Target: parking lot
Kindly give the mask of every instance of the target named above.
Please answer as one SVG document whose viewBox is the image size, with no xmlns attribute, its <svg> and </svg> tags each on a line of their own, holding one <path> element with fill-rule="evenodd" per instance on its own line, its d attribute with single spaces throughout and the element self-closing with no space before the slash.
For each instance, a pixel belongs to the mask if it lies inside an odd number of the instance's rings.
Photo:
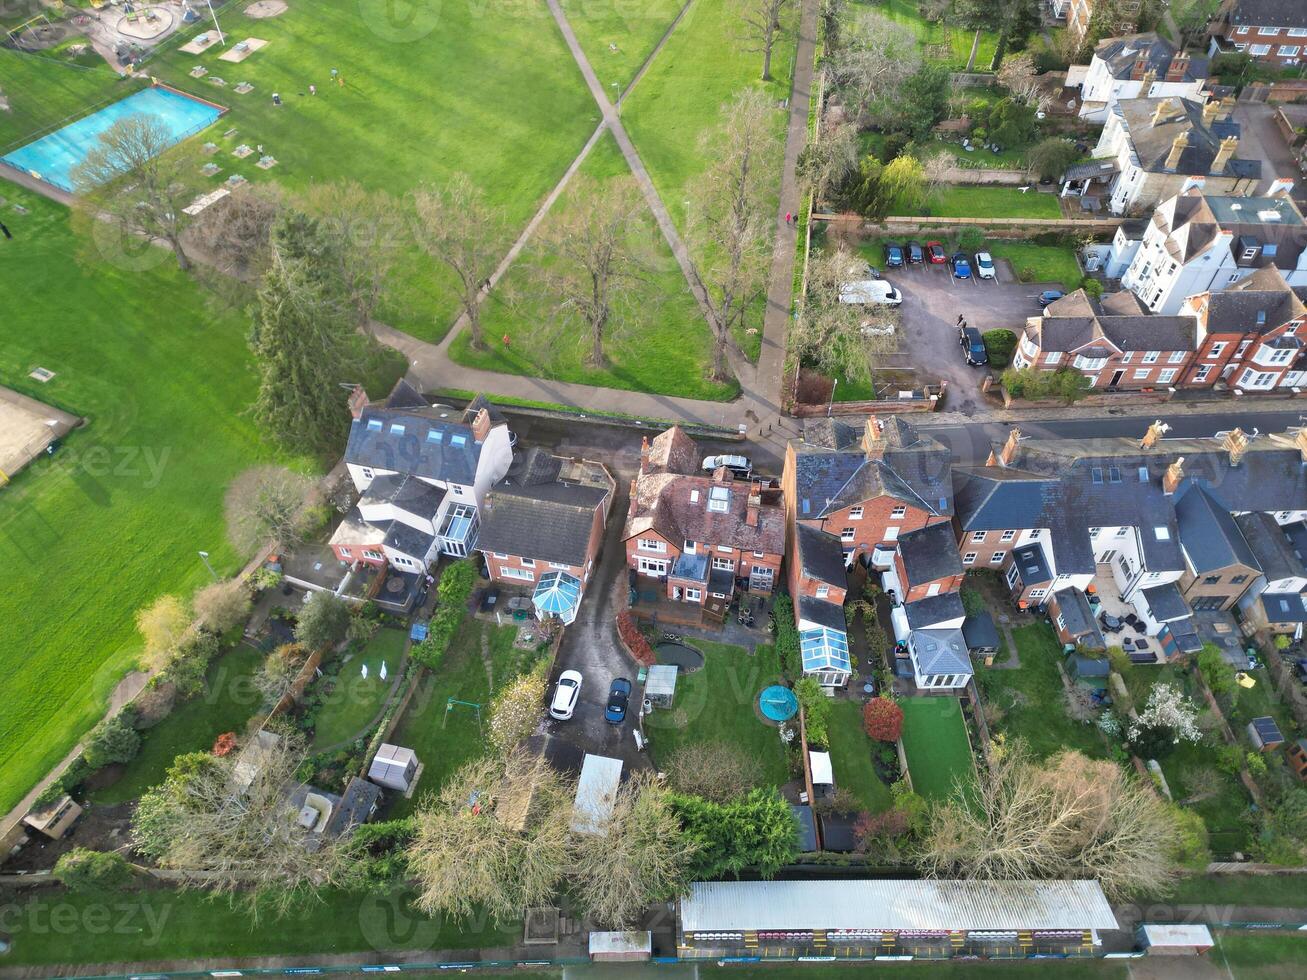
<svg viewBox="0 0 1307 980">
<path fill-rule="evenodd" d="M 1005 259 L 995 260 L 997 278 L 989 280 L 974 277 L 962 281 L 954 277 L 948 265 L 916 264 L 881 272 L 903 294 L 899 351 L 886 359 L 886 367 L 910 368 L 918 372 L 925 383 L 948 383 L 947 410 L 970 414 L 979 405 L 981 381 L 989 368 L 966 365 L 958 341 L 957 319 L 961 313 L 969 325 L 984 331 L 1003 327 L 1019 333 L 1027 317 L 1040 314 L 1038 295 L 1046 289 L 1062 289 L 1059 283 L 1020 283 Z"/>
</svg>

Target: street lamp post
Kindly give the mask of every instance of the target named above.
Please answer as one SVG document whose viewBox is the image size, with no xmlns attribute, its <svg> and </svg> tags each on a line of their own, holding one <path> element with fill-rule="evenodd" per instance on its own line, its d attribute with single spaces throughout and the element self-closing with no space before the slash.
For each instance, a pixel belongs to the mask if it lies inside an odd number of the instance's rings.
<svg viewBox="0 0 1307 980">
<path fill-rule="evenodd" d="M 832 390 L 828 407 L 828 417 L 832 416 L 833 408 L 833 402 L 836 390 L 839 382 L 839 378 L 835 378 L 832 386 Z"/>
<path fill-rule="evenodd" d="M 209 552 L 201 550 L 197 553 L 202 560 L 206 568 L 215 581 L 219 581 L 219 578 L 209 561 Z"/>
</svg>

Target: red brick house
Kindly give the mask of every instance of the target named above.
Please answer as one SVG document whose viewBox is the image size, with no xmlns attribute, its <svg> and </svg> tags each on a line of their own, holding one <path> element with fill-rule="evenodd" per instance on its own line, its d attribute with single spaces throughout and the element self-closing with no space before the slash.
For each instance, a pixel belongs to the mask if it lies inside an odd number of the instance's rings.
<svg viewBox="0 0 1307 980">
<path fill-rule="evenodd" d="M 594 567 L 615 490 L 615 482 L 606 468 L 597 462 L 555 456 L 538 447 L 516 458 L 507 475 L 489 490 L 482 505 L 481 530 L 478 545 L 492 581 L 530 587 L 549 571 L 563 571 L 577 578 L 584 588 Z"/>
<path fill-rule="evenodd" d="M 1177 382 L 1184 387 L 1210 387 L 1221 382 L 1238 389 L 1252 391 L 1300 385 L 1304 376 L 1297 363 L 1304 344 L 1300 336 L 1307 334 L 1307 307 L 1289 286 L 1276 266 L 1266 266 L 1224 290 L 1189 296 L 1181 310 L 1197 318 L 1199 338 L 1195 355 Z"/>
<path fill-rule="evenodd" d="M 1307 6 L 1300 0 L 1224 0 L 1209 30 L 1212 40 L 1211 53 L 1239 51 L 1259 61 L 1284 66 L 1299 65 L 1307 55 Z"/>
<path fill-rule="evenodd" d="M 724 467 L 707 476 L 697 468 L 701 455 L 692 439 L 676 425 L 642 447 L 640 472 L 632 483 L 630 504 L 622 536 L 629 567 L 641 576 L 661 580 L 667 599 L 704 606 L 712 599 L 727 603 L 737 590 L 757 595 L 771 595 L 780 570 L 785 547 L 785 520 L 779 489 L 759 481 L 736 480 Z"/>
</svg>

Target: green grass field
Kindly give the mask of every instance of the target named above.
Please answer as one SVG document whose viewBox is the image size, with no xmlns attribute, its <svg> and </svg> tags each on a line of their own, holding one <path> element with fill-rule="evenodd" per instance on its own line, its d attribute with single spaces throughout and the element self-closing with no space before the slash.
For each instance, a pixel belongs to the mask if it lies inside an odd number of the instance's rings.
<svg viewBox="0 0 1307 980">
<path fill-rule="evenodd" d="M 1053 194 L 1041 193 L 1033 189 L 1025 194 L 1015 187 L 978 185 L 948 185 L 940 191 L 928 207 L 931 215 L 941 217 L 1002 218 L 1026 218 L 1059 219 L 1062 215 L 1058 197 Z"/>
<path fill-rule="evenodd" d="M 172 713 L 158 724 L 143 732 L 140 752 L 116 782 L 91 794 L 92 803 L 117 804 L 138 798 L 144 791 L 162 782 L 175 757 L 183 753 L 210 750 L 218 736 L 226 732 L 244 733 L 247 722 L 261 706 L 263 700 L 252 682 L 264 660 L 263 653 L 241 643 L 214 662 L 208 673 L 207 691 L 195 698 L 178 704 Z"/>
<path fill-rule="evenodd" d="M 319 710 L 315 722 L 312 750 L 318 752 L 360 736 L 366 727 L 378 713 L 399 671 L 408 639 L 404 630 L 382 628 L 371 640 L 361 655 L 355 655 L 342 667 L 331 693 Z M 388 679 L 383 681 L 379 676 L 383 662 L 387 665 Z M 364 679 L 361 669 L 365 664 L 369 675 Z"/>
<path fill-rule="evenodd" d="M 902 740 L 915 792 L 930 799 L 941 800 L 953 796 L 958 780 L 969 781 L 973 774 L 973 763 L 967 734 L 958 699 L 953 697 L 914 697 L 899 700 L 904 712 Z"/>
<path fill-rule="evenodd" d="M 1266 933 L 1258 931 L 1214 930 L 1215 947 L 1208 953 L 1208 960 L 1238 980 L 1275 980 L 1303 975 L 1307 968 L 1307 936 L 1300 932 Z"/>
<path fill-rule="evenodd" d="M 829 726 L 830 752 L 836 785 L 850 790 L 858 799 L 862 807 L 872 812 L 881 812 L 892 804 L 890 789 L 879 779 L 872 761 L 873 744 L 863 731 L 861 703 L 840 699 L 832 702 L 832 712 Z"/>
<path fill-rule="evenodd" d="M 1224 904 L 1293 908 L 1307 908 L 1307 892 L 1299 875 L 1250 875 L 1230 874 L 1226 875 L 1207 875 L 1186 877 L 1179 880 L 1174 891 L 1163 900 L 1178 904 Z"/>
<path fill-rule="evenodd" d="M 449 697 L 482 705 L 482 723 L 488 719 L 488 707 L 494 693 L 532 665 L 538 657 L 534 652 L 513 649 L 516 626 L 500 626 L 470 619 L 459 630 L 453 643 L 437 669 L 425 674 L 391 741 L 412 748 L 425 767 L 413 799 L 396 798 L 387 815 L 397 817 L 409 815 L 423 796 L 436 792 L 447 776 L 485 752 L 485 744 L 474 711 L 458 706 L 445 717 Z"/>
<path fill-rule="evenodd" d="M 755 706 L 760 691 L 780 678 L 780 665 L 773 646 L 760 646 L 751 654 L 741 647 L 695 640 L 690 643 L 705 654 L 705 666 L 697 671 L 679 674 L 673 708 L 656 710 L 645 722 L 654 759 L 663 765 L 680 748 L 689 744 L 719 742 L 735 747 L 755 762 L 760 772 L 760 786 L 780 786 L 789 778 L 785 752 L 776 727 L 763 722 Z"/>
<path fill-rule="evenodd" d="M 1066 246 L 1039 245 L 1031 242 L 1018 242 L 991 240 L 986 243 L 986 247 L 996 259 L 1000 258 L 1007 259 L 1011 264 L 1015 274 L 1021 276 L 1024 270 L 1030 270 L 1032 282 L 1043 283 L 1050 282 L 1059 283 L 1066 292 L 1079 287 L 1084 277 L 1081 271 L 1073 248 Z"/>
<path fill-rule="evenodd" d="M 88 113 L 90 109 L 127 96 L 141 87 L 141 83 L 121 79 L 106 65 L 92 69 L 73 66 L 48 57 L 20 53 L 6 48 L 0 48 L 0 91 L 9 104 L 9 111 L 0 111 L 0 154 L 16 148 L 63 124 Z"/>
<path fill-rule="evenodd" d="M 644 0 L 637 4 L 611 3 L 596 3 L 591 0 L 561 0 L 561 5 L 598 79 L 612 98 L 629 86 L 641 64 L 648 58 L 686 0 Z"/>
<path fill-rule="evenodd" d="M 1011 739 L 1019 738 L 1040 758 L 1068 749 L 1080 751 L 1093 758 L 1106 757 L 1107 749 L 1097 727 L 1072 720 L 1066 713 L 1063 685 L 1056 666 L 1062 654 L 1060 644 L 1049 625 L 1036 623 L 1013 630 L 1021 666 L 1010 669 L 982 669 L 977 672 L 976 681 L 987 704 L 995 704 L 1002 712 L 1002 718 L 994 728 Z"/>
<path fill-rule="evenodd" d="M 704 375 L 712 347 L 709 329 L 666 242 L 647 212 L 641 233 L 652 260 L 644 280 L 625 288 L 631 291 L 605 345 L 610 364 L 597 370 L 585 362 L 591 346 L 587 328 L 573 317 L 560 319 L 536 278 L 532 267 L 541 264 L 542 252 L 530 245 L 488 302 L 483 327 L 489 350 L 475 352 L 465 331 L 450 349 L 458 363 L 485 369 L 618 388 L 721 400 L 735 396 L 739 386 L 713 383 Z M 612 135 L 605 135 L 584 163 L 579 174 L 600 183 L 628 176 L 630 172 Z M 546 219 L 546 226 L 564 220 L 572 199 L 569 188 Z M 507 349 L 501 338 L 511 337 Z"/>
<path fill-rule="evenodd" d="M 15 803 L 99 716 L 106 696 L 137 653 L 134 613 L 162 592 L 185 594 L 209 578 L 196 553 L 206 549 L 220 572 L 235 571 L 240 561 L 227 545 L 220 504 L 227 484 L 243 469 L 275 458 L 246 411 L 257 386 L 246 344 L 247 320 L 206 307 L 200 293 L 161 250 L 146 249 L 142 269 L 132 268 L 134 257 L 111 252 L 81 262 L 65 209 L 8 186 L 3 195 L 30 211 L 22 215 L 8 206 L 1 212 L 15 239 L 1 243 L 0 292 L 8 298 L 10 315 L 0 318 L 0 382 L 85 417 L 90 424 L 70 437 L 57 456 L 22 473 L 0 495 L 0 622 L 5 622 L 5 641 L 0 650 L 5 696 L 0 702 L 0 812 Z M 37 365 L 57 373 L 46 386 L 27 378 Z"/>
<path fill-rule="evenodd" d="M 855 2 L 850 4 L 849 9 L 853 13 L 869 9 L 889 18 L 915 33 L 923 47 L 923 52 L 927 58 L 957 69 L 966 68 L 975 33 L 965 28 L 949 26 L 945 23 L 930 23 L 922 17 L 917 0 L 888 0 L 880 3 Z M 997 34 L 983 30 L 974 65 L 975 71 L 988 71 L 997 45 Z"/>
</svg>

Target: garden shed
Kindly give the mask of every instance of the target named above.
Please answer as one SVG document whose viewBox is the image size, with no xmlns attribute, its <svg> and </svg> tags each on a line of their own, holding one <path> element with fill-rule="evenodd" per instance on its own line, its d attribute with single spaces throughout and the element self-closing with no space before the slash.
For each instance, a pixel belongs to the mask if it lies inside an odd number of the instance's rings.
<svg viewBox="0 0 1307 980">
<path fill-rule="evenodd" d="M 379 748 L 369 768 L 368 777 L 371 781 L 381 787 L 407 793 L 417 779 L 418 763 L 416 755 L 412 749 L 384 742 Z"/>
<path fill-rule="evenodd" d="M 577 786 L 570 829 L 578 833 L 606 836 L 608 832 L 607 823 L 613 812 L 620 784 L 623 765 L 622 760 L 587 753 L 584 758 Z"/>
<path fill-rule="evenodd" d="M 1285 739 L 1274 718 L 1270 716 L 1262 716 L 1252 719 L 1247 726 L 1247 730 L 1249 737 L 1257 749 L 1264 752 L 1272 751 L 1282 745 Z"/>
<path fill-rule="evenodd" d="M 1200 924 L 1167 923 L 1165 924 L 1141 924 L 1136 931 L 1136 937 L 1140 946 L 1147 955 L 1203 955 L 1214 945 L 1213 938 L 1207 926 Z"/>
<path fill-rule="evenodd" d="M 983 610 L 964 619 L 962 627 L 963 636 L 970 654 L 986 657 L 986 665 L 990 664 L 1000 645 L 1000 636 L 992 615 L 987 611 Z"/>
<path fill-rule="evenodd" d="M 644 696 L 653 704 L 660 707 L 670 707 L 673 702 L 677 682 L 678 670 L 677 665 L 657 664 L 648 668 L 645 681 Z"/>
</svg>

